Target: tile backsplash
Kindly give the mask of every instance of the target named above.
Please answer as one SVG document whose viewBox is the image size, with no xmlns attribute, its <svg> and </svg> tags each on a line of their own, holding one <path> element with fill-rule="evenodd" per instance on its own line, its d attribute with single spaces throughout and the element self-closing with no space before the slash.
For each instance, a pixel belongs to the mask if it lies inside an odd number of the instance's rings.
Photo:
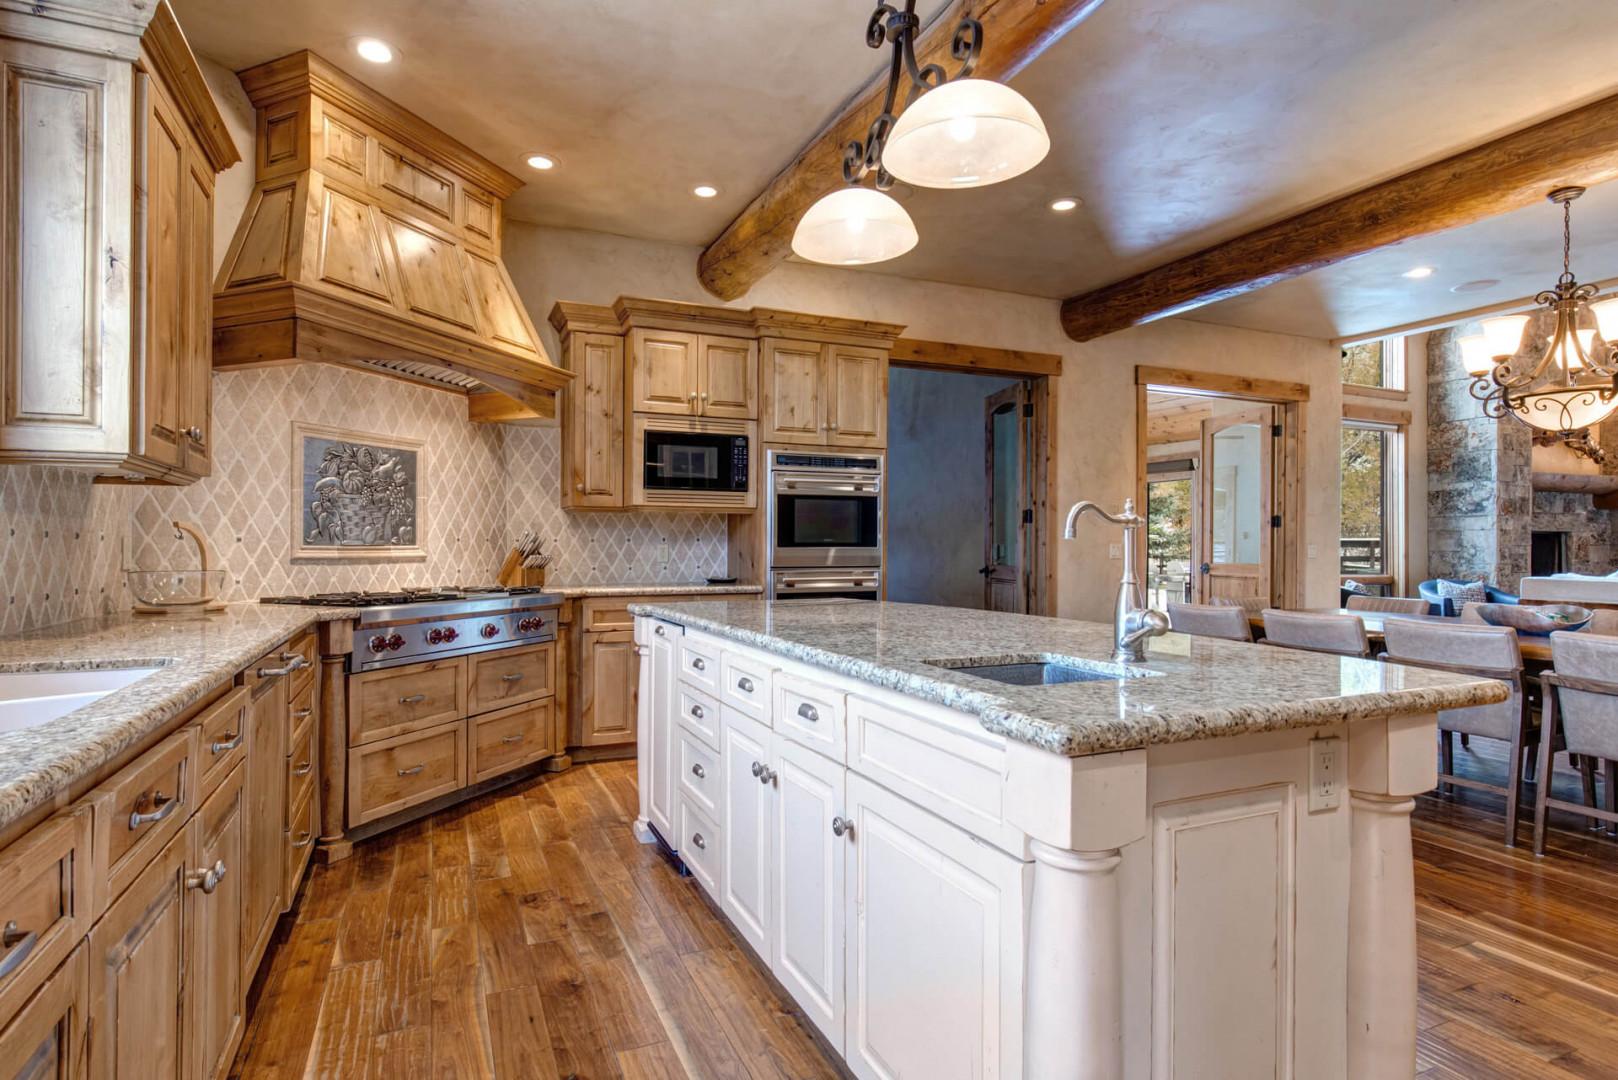
<svg viewBox="0 0 1618 1080">
<path fill-rule="evenodd" d="M 130 488 L 93 485 L 88 474 L 60 468 L 0 464 L 0 633 L 10 633 L 120 609 L 125 606 L 120 566 L 122 542 L 127 533 L 132 495 Z"/>
</svg>

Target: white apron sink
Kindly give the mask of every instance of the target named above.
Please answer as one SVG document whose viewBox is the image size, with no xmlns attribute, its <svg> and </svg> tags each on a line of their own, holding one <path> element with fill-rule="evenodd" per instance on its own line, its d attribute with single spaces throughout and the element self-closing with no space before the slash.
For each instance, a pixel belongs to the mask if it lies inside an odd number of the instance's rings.
<svg viewBox="0 0 1618 1080">
<path fill-rule="evenodd" d="M 152 667 L 133 668 L 51 671 L 0 672 L 0 733 L 26 729 L 41 725 L 85 706 L 158 670 Z"/>
</svg>

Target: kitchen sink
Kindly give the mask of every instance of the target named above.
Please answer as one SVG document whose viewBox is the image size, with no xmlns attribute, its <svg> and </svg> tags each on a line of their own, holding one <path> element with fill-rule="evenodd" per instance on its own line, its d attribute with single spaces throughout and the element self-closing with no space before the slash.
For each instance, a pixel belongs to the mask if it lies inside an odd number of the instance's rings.
<svg viewBox="0 0 1618 1080">
<path fill-rule="evenodd" d="M 27 729 L 44 724 L 92 703 L 155 672 L 155 667 L 133 668 L 7 672 L 0 672 L 0 733 Z"/>
<path fill-rule="evenodd" d="M 988 664 L 973 659 L 941 659 L 924 661 L 929 665 L 1006 684 L 1028 686 L 1053 685 L 1077 682 L 1108 681 L 1154 675 L 1158 673 L 1111 663 L 1058 656 L 1035 656 Z"/>
</svg>

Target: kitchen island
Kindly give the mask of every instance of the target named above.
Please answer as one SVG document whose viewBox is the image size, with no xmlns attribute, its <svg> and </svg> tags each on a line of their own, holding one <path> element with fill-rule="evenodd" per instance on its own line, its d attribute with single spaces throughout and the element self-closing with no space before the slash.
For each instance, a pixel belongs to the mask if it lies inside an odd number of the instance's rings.
<svg viewBox="0 0 1618 1080">
<path fill-rule="evenodd" d="M 1416 957 L 1409 816 L 1414 796 L 1435 784 L 1435 711 L 1504 699 L 1504 684 L 1452 674 L 1173 634 L 1153 640 L 1144 664 L 1112 664 L 1111 629 L 1099 624 L 905 604 L 717 602 L 634 605 L 640 664 L 640 836 L 669 846 L 857 1076 L 1409 1078 L 1415 1069 Z"/>
</svg>

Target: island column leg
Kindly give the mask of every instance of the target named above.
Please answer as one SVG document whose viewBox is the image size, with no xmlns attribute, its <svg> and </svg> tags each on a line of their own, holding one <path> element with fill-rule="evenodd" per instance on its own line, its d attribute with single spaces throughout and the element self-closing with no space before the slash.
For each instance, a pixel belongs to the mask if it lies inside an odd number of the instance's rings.
<svg viewBox="0 0 1618 1080">
<path fill-rule="evenodd" d="M 1413 856 L 1410 822 L 1414 795 L 1432 789 L 1437 782 L 1435 714 L 1429 713 L 1359 721 L 1349 729 L 1348 784 L 1351 820 L 1350 835 L 1347 1032 L 1348 1076 L 1409 1077 L 1414 1074 L 1416 1058 L 1417 969 Z"/>
<path fill-rule="evenodd" d="M 1051 1080 L 1120 1080 L 1124 1077 L 1122 943 L 1119 871 L 1122 848 L 1146 835 L 1146 753 L 1140 750 L 1069 759 L 1014 741 L 1008 743 L 1003 791 L 1007 819 L 1029 835 L 1034 866 L 1026 947 L 1023 1048 L 1023 1076 Z"/>
</svg>

